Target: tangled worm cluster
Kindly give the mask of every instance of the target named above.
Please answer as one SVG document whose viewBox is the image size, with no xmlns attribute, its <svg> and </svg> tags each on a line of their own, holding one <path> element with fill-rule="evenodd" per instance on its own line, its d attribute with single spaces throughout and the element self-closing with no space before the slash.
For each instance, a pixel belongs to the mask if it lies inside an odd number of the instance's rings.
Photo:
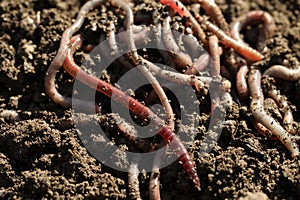
<svg viewBox="0 0 300 200">
<path fill-rule="evenodd" d="M 45 83 L 47 93 L 53 101 L 64 107 L 74 105 L 95 108 L 99 113 L 99 109 L 95 103 L 67 97 L 59 93 L 55 86 L 55 77 L 61 66 L 72 76 L 86 85 L 111 98 L 126 107 L 138 117 L 144 120 L 153 122 L 158 129 L 158 134 L 165 140 L 160 145 L 168 144 L 175 152 L 186 173 L 192 181 L 197 189 L 200 190 L 200 181 L 192 159 L 179 137 L 175 133 L 175 122 L 173 109 L 165 91 L 157 80 L 156 76 L 181 84 L 191 85 L 198 92 L 205 91 L 207 87 L 218 86 L 211 93 L 211 115 L 221 105 L 222 99 L 232 103 L 230 90 L 235 89 L 238 93 L 239 99 L 243 101 L 250 99 L 250 107 L 255 123 L 255 127 L 262 133 L 276 136 L 290 152 L 292 157 L 298 156 L 300 151 L 290 135 L 296 132 L 293 126 L 293 116 L 285 98 L 282 97 L 274 87 L 267 90 L 267 95 L 274 99 L 283 112 L 283 122 L 279 123 L 265 112 L 263 103 L 264 97 L 261 86 L 261 77 L 272 77 L 285 80 L 294 81 L 300 79 L 300 68 L 294 70 L 278 65 L 272 66 L 263 72 L 255 63 L 264 59 L 264 54 L 267 50 L 265 41 L 273 36 L 275 27 L 274 18 L 264 11 L 252 11 L 234 20 L 232 24 L 228 25 L 220 9 L 212 0 L 186 0 L 181 2 L 177 0 L 161 0 L 160 2 L 170 8 L 169 15 L 165 16 L 158 13 L 153 13 L 152 27 L 147 27 L 135 25 L 133 12 L 128 1 L 122 0 L 109 0 L 110 5 L 117 9 L 120 16 L 125 15 L 125 24 L 126 34 L 119 38 L 116 36 L 117 31 L 114 22 L 110 22 L 107 34 L 107 39 L 112 53 L 120 54 L 119 43 L 126 43 L 130 51 L 126 54 L 127 58 L 121 57 L 118 61 L 123 65 L 134 66 L 138 68 L 153 87 L 153 92 L 149 94 L 148 101 L 154 101 L 158 98 L 165 111 L 166 121 L 162 120 L 149 108 L 137 100 L 110 84 L 82 70 L 74 61 L 73 54 L 82 47 L 84 36 L 76 34 L 82 26 L 87 13 L 105 2 L 101 0 L 91 0 L 84 4 L 73 24 L 63 32 L 59 49 L 46 74 Z M 145 41 L 151 36 L 155 36 L 157 44 L 163 44 L 170 54 L 161 51 L 161 56 L 167 60 L 171 60 L 175 68 L 180 69 L 181 72 L 170 71 L 159 67 L 139 54 L 136 45 Z M 176 13 L 180 16 L 185 23 L 186 31 L 190 36 L 179 40 L 191 49 L 195 48 L 194 43 L 200 44 L 208 51 L 196 57 L 187 53 L 173 36 L 170 24 Z M 160 199 L 159 167 L 165 155 L 158 152 L 153 164 L 149 187 L 149 199 Z M 240 37 L 240 33 L 246 26 L 261 23 L 265 24 L 259 34 L 256 50 L 248 46 Z M 129 194 L 139 200 L 138 173 L 138 162 L 132 162 L 129 168 Z M 130 140 L 140 144 L 146 144 L 141 142 L 134 131 L 129 131 L 126 124 L 115 117 L 119 129 Z M 211 22 L 199 14 L 199 4 L 211 19 Z M 220 55 L 226 55 L 226 65 L 220 62 Z M 202 76 L 203 69 L 208 69 L 210 76 Z"/>
</svg>

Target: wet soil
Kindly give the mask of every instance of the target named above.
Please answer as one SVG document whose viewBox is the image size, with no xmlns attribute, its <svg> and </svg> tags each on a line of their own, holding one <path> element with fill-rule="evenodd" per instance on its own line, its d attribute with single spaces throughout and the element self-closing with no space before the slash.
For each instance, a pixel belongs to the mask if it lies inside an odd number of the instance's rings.
<svg viewBox="0 0 300 200">
<path fill-rule="evenodd" d="M 52 102 L 45 92 L 44 79 L 46 71 L 57 51 L 62 33 L 70 24 L 85 1 L 46 0 L 42 1 L 34 0 L 1 0 L 0 5 L 0 114 L 0 199 L 52 199 L 56 198 L 75 199 L 129 199 L 127 174 L 110 168 L 102 164 L 88 152 L 80 139 L 72 121 L 72 111 Z M 300 199 L 300 158 L 291 159 L 289 152 L 281 143 L 261 136 L 253 127 L 251 114 L 248 102 L 240 106 L 236 101 L 227 113 L 225 125 L 216 147 L 208 154 L 199 155 L 200 137 L 196 138 L 188 150 L 194 159 L 201 182 L 201 192 L 196 191 L 179 163 L 175 162 L 161 170 L 161 199 L 296 199 Z M 228 22 L 250 10 L 258 9 L 267 11 L 274 17 L 276 24 L 276 32 L 274 38 L 269 41 L 270 52 L 267 61 L 262 63 L 262 68 L 266 68 L 274 64 L 281 64 L 293 68 L 299 67 L 300 53 L 300 0 L 280 1 L 274 0 L 266 1 L 218 0 L 217 3 L 221 8 Z M 290 82 L 275 80 L 269 80 L 279 88 L 282 94 L 286 96 L 293 111 L 296 128 L 300 120 L 300 81 Z M 102 6 L 88 15 L 88 19 L 82 32 L 89 35 L 92 43 L 93 38 L 98 38 L 97 34 L 105 29 L 105 19 L 116 19 L 115 15 Z M 72 79 L 62 70 L 57 79 L 61 91 L 70 94 Z M 266 98 L 265 103 L 267 112 L 280 122 L 282 118 L 281 113 L 272 99 Z M 143 173 L 139 175 L 141 198 L 148 199 L 149 173 Z M 207 125 L 209 118 L 209 109 L 204 109 L 199 122 Z M 143 7 L 139 7 L 143 2 L 136 3 L 135 12 L 151 10 L 150 1 Z M 210 106 L 209 101 L 203 101 L 204 106 Z M 200 125 L 198 130 L 205 129 L 205 125 Z M 93 28 L 97 31 L 88 31 Z"/>
</svg>

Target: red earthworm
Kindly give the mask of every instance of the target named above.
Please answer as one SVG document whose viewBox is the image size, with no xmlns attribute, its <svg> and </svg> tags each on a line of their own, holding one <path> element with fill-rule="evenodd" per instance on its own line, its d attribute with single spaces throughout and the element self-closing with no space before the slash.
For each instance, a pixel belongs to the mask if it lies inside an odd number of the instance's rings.
<svg viewBox="0 0 300 200">
<path fill-rule="evenodd" d="M 248 25 L 257 24 L 261 22 L 264 22 L 263 31 L 259 34 L 258 39 L 258 44 L 257 49 L 260 51 L 265 52 L 264 47 L 265 49 L 265 43 L 266 39 L 271 38 L 274 34 L 275 28 L 275 23 L 273 17 L 268 13 L 264 11 L 259 10 L 255 10 L 247 13 L 241 16 L 234 20 L 231 24 L 231 36 L 238 41 L 243 42 L 241 38 L 240 37 L 240 31 Z"/>
<path fill-rule="evenodd" d="M 109 97 L 125 106 L 139 117 L 146 120 L 153 120 L 158 128 L 160 127 L 158 132 L 166 142 L 176 153 L 184 169 L 195 185 L 195 186 L 200 191 L 200 181 L 199 179 L 193 163 L 185 147 L 177 136 L 169 127 L 170 126 L 165 125 L 163 120 L 156 116 L 149 108 L 145 106 L 135 99 L 125 94 L 125 93 L 109 84 L 93 76 L 88 74 L 80 69 L 74 61 L 72 55 L 72 51 L 73 50 L 69 49 L 65 60 L 63 65 L 65 69 L 72 77 L 77 79 L 88 86 L 95 89 L 99 92 L 104 94 Z M 73 45 L 78 47 L 82 43 L 81 39 L 78 35 L 74 41 Z"/>
<path fill-rule="evenodd" d="M 140 193 L 139 185 L 139 181 L 138 177 L 139 173 L 138 166 L 136 162 L 132 162 L 129 166 L 128 175 L 128 179 L 129 197 L 130 199 L 139 200 L 141 200 Z"/>
<path fill-rule="evenodd" d="M 160 0 L 161 3 L 169 6 L 174 10 L 182 17 L 186 17 L 189 22 L 191 23 L 191 27 L 195 34 L 198 39 L 204 44 L 206 44 L 207 43 L 206 36 L 200 25 L 198 24 L 196 20 L 189 11 L 180 1 L 176 0 Z"/>
<path fill-rule="evenodd" d="M 192 65 L 192 60 L 189 55 L 180 50 L 179 46 L 177 45 L 171 30 L 170 25 L 170 16 L 169 16 L 167 17 L 166 17 L 163 23 L 162 34 L 163 32 L 163 41 L 165 46 L 170 53 L 172 58 L 174 59 L 175 63 L 177 63 L 178 67 L 188 67 Z"/>
<path fill-rule="evenodd" d="M 290 81 L 295 81 L 300 79 L 300 67 L 299 67 L 296 69 L 291 69 L 281 65 L 275 65 L 269 68 L 263 73 L 263 77 L 267 77 L 268 76 L 285 80 Z"/>
<path fill-rule="evenodd" d="M 286 97 L 282 96 L 278 90 L 276 90 L 276 87 L 272 85 L 270 86 L 265 86 L 264 88 L 268 96 L 272 98 L 276 103 L 283 114 L 283 125 L 287 132 L 294 134 L 296 130 L 293 128 L 293 124 L 294 120 L 293 117 L 292 112 L 288 104 Z"/>
<path fill-rule="evenodd" d="M 215 25 L 206 20 L 198 14 L 195 14 L 195 17 L 199 23 L 203 25 L 202 28 L 211 32 L 217 36 L 221 43 L 227 47 L 232 48 L 238 53 L 246 58 L 255 62 L 255 61 L 259 61 L 263 59 L 264 56 L 260 53 L 254 49 L 250 47 L 245 44 L 241 43 L 227 35 L 225 32 L 220 29 Z"/>
<path fill-rule="evenodd" d="M 272 132 L 286 147 L 291 153 L 291 157 L 295 157 L 299 155 L 299 150 L 297 146 L 291 139 L 289 135 L 283 127 L 279 124 L 271 117 L 265 113 L 263 103 L 263 96 L 261 86 L 261 73 L 258 69 L 252 68 L 250 69 L 248 80 L 249 88 L 251 99 L 250 109 L 256 121 L 260 123 Z"/>
<path fill-rule="evenodd" d="M 64 31 L 64 32 L 62 36 L 59 49 L 54 59 L 50 65 L 46 73 L 45 80 L 45 85 L 46 91 L 49 97 L 56 103 L 62 106 L 67 107 L 71 107 L 71 98 L 66 97 L 61 95 L 57 90 L 55 86 L 55 78 L 58 71 L 62 65 L 65 59 L 67 51 L 68 45 L 70 43 L 70 39 L 73 34 L 79 30 L 83 23 L 85 15 L 91 10 L 102 3 L 104 1 L 102 0 L 92 0 L 85 3 L 80 10 L 76 19 L 72 25 Z"/>
<path fill-rule="evenodd" d="M 240 99 L 244 100 L 248 99 L 249 95 L 249 92 L 247 82 L 247 75 L 249 71 L 248 66 L 246 65 L 242 65 L 237 72 L 236 77 L 236 85 L 239 97 L 240 97 Z"/>
</svg>

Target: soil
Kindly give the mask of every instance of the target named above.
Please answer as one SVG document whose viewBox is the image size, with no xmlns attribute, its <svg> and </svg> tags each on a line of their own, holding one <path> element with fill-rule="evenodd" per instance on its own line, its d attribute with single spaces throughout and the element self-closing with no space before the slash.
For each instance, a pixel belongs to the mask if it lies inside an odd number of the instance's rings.
<svg viewBox="0 0 300 200">
<path fill-rule="evenodd" d="M 74 126 L 71 109 L 67 109 L 53 103 L 45 92 L 44 83 L 45 74 L 58 49 L 62 33 L 71 23 L 85 1 L 57 0 L 4 0 L 0 4 L 0 63 L 0 185 L 0 199 L 7 199 L 76 199 L 129 199 L 127 173 L 117 171 L 102 164 L 89 153 L 80 139 Z M 194 159 L 201 182 L 201 191 L 196 191 L 179 163 L 175 162 L 161 170 L 161 199 L 296 199 L 300 199 L 300 158 L 291 159 L 289 152 L 281 143 L 262 136 L 254 129 L 248 102 L 240 106 L 236 101 L 227 113 L 225 126 L 215 148 L 209 154 L 199 155 L 200 137 L 197 137 L 188 150 Z M 299 67 L 300 53 L 300 0 L 245 1 L 241 0 L 216 0 L 228 22 L 250 10 L 263 10 L 268 12 L 274 17 L 276 24 L 276 34 L 269 42 L 270 52 L 267 61 L 261 64 L 264 69 L 274 64 L 281 64 L 293 68 Z M 277 80 L 268 80 L 273 82 L 287 98 L 293 111 L 296 128 L 300 120 L 300 81 L 288 82 Z M 89 14 L 82 33 L 91 35 L 91 39 L 98 37 L 96 32 L 105 29 L 105 19 L 113 19 L 117 17 L 110 12 L 105 13 L 105 5 Z M 69 94 L 73 79 L 61 70 L 57 78 L 57 82 L 62 92 Z M 265 103 L 267 112 L 277 120 L 282 122 L 282 114 L 272 99 L 266 98 Z M 141 198 L 148 199 L 149 173 L 141 173 L 139 177 Z M 142 2 L 136 3 L 135 13 L 138 9 L 151 10 L 151 3 L 145 0 L 147 6 L 141 8 Z M 199 122 L 207 124 L 209 110 L 205 109 Z M 210 101 L 204 101 L 204 106 L 210 106 Z M 94 28 L 98 31 L 88 31 Z M 200 124 L 199 129 L 205 127 Z"/>
</svg>

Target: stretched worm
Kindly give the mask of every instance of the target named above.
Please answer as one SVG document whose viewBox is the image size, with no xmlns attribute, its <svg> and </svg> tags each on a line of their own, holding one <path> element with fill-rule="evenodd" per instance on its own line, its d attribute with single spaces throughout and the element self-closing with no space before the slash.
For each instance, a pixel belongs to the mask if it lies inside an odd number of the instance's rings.
<svg viewBox="0 0 300 200">
<path fill-rule="evenodd" d="M 211 75 L 214 79 L 214 77 L 219 77 L 220 75 L 220 56 L 219 51 L 218 38 L 215 36 L 213 35 L 209 37 L 209 48 L 211 60 Z M 214 88 L 211 92 L 211 114 L 213 114 L 216 107 L 219 105 L 220 101 L 220 97 L 218 93 L 219 91 L 215 89 Z"/>
<path fill-rule="evenodd" d="M 170 146 L 176 153 L 183 166 L 184 169 L 193 182 L 196 188 L 200 191 L 200 181 L 199 179 L 193 163 L 185 147 L 177 136 L 169 126 L 164 124 L 164 122 L 148 108 L 135 99 L 129 96 L 120 90 L 112 86 L 112 85 L 93 76 L 88 74 L 80 69 L 74 61 L 72 55 L 72 48 L 68 49 L 66 58 L 63 65 L 65 70 L 69 73 L 72 77 L 77 79 L 86 85 L 90 87 L 95 89 L 101 93 L 109 97 L 123 105 L 136 114 L 136 116 L 146 120 L 152 120 L 156 123 L 156 127 L 160 127 L 158 132 L 162 137 Z M 80 36 L 77 36 L 74 41 L 73 45 L 76 47 L 80 46 L 82 42 Z"/>
<path fill-rule="evenodd" d="M 281 65 L 275 65 L 269 68 L 263 73 L 263 77 L 267 77 L 268 76 L 285 80 L 290 81 L 296 81 L 300 79 L 300 67 L 299 67 L 296 69 L 291 69 Z"/>
<path fill-rule="evenodd" d="M 181 50 L 178 45 L 177 45 L 172 33 L 170 26 L 170 16 L 166 17 L 163 23 L 162 34 L 163 32 L 163 39 L 165 46 L 170 53 L 172 58 L 174 59 L 175 63 L 177 63 L 178 67 L 190 67 L 192 64 L 192 60 L 190 56 L 182 51 Z"/>
<path fill-rule="evenodd" d="M 46 91 L 49 97 L 56 103 L 64 107 L 71 107 L 72 102 L 71 98 L 61 95 L 57 90 L 55 86 L 55 78 L 58 71 L 61 67 L 66 57 L 66 55 L 70 41 L 70 39 L 74 33 L 78 31 L 82 25 L 83 24 L 86 13 L 98 6 L 104 1 L 102 0 L 92 0 L 85 3 L 80 10 L 76 19 L 72 25 L 64 31 L 64 32 L 61 39 L 60 46 L 57 53 L 49 67 L 46 73 L 45 80 L 45 85 Z"/>
<path fill-rule="evenodd" d="M 291 153 L 291 157 L 295 157 L 299 155 L 299 150 L 297 146 L 291 139 L 289 135 L 283 127 L 279 124 L 271 117 L 265 113 L 263 103 L 263 96 L 261 86 L 261 73 L 258 69 L 252 68 L 250 69 L 248 80 L 249 88 L 251 99 L 250 109 L 256 121 L 260 123 L 272 132 L 286 147 Z"/>
<path fill-rule="evenodd" d="M 262 60 L 264 57 L 261 53 L 243 43 L 241 43 L 227 35 L 226 33 L 217 27 L 217 26 L 206 20 L 198 14 L 195 14 L 195 17 L 199 23 L 203 25 L 202 28 L 211 32 L 216 35 L 222 44 L 230 48 L 232 48 L 238 53 L 246 58 L 255 62 L 258 61 Z"/>
<path fill-rule="evenodd" d="M 272 38 L 274 34 L 275 30 L 275 23 L 273 17 L 268 13 L 264 11 L 259 10 L 255 10 L 247 13 L 241 16 L 234 20 L 231 24 L 231 36 L 235 39 L 240 42 L 244 42 L 243 41 L 240 37 L 240 31 L 246 27 L 247 25 L 251 25 L 256 24 L 263 22 L 264 24 L 263 29 L 260 33 L 258 37 L 258 44 L 257 49 L 262 52 L 264 52 L 265 46 L 265 42 L 268 38 Z"/>
</svg>

